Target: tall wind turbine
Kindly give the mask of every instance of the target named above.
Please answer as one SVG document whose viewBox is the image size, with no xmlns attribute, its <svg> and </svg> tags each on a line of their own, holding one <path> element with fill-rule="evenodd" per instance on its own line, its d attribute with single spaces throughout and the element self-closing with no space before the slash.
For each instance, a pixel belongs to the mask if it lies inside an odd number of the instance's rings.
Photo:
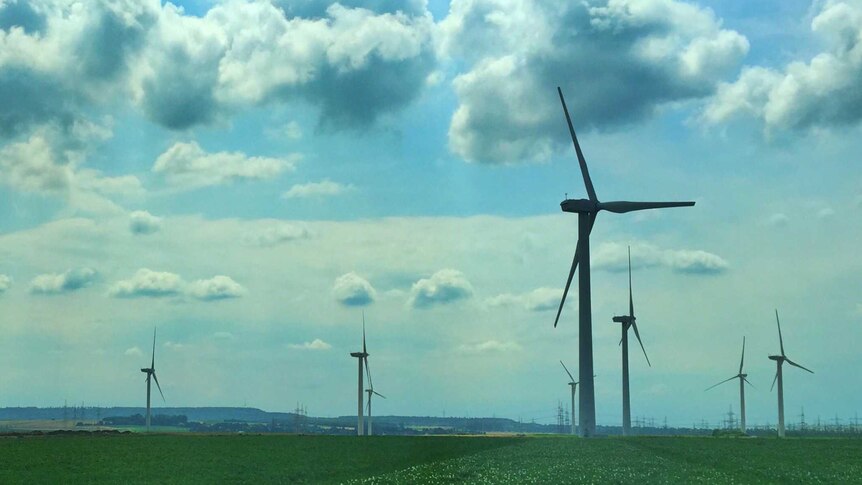
<svg viewBox="0 0 862 485">
<path fill-rule="evenodd" d="M 660 208 L 693 206 L 696 202 L 630 202 L 626 201 L 600 202 L 597 198 L 588 170 L 586 162 L 578 142 L 565 102 L 561 89 L 557 88 L 576 153 L 589 199 L 566 199 L 560 204 L 563 212 L 578 213 L 578 241 L 573 261 L 554 325 L 556 327 L 570 286 L 576 269 L 580 264 L 579 285 L 579 380 L 581 387 L 579 402 L 581 410 L 580 421 L 581 436 L 593 436 L 595 432 L 595 396 L 593 374 L 590 278 L 589 236 L 598 213 L 603 210 L 615 213 L 625 213 L 633 211 Z"/>
<path fill-rule="evenodd" d="M 576 417 L 575 410 L 576 412 L 575 401 L 576 389 L 578 384 L 572 375 L 568 370 L 562 360 L 560 362 L 566 372 L 569 376 L 571 380 L 569 383 L 571 390 L 571 434 L 573 435 L 577 434 L 576 430 L 577 430 L 575 417 Z"/>
<path fill-rule="evenodd" d="M 631 268 L 630 247 L 628 253 L 629 293 L 629 314 L 622 316 L 614 316 L 612 320 L 617 323 L 621 323 L 622 333 L 622 337 L 620 342 L 622 346 L 622 387 L 623 410 L 622 429 L 623 435 L 627 436 L 631 434 L 631 424 L 629 378 L 628 341 L 627 334 L 629 328 L 633 328 L 637 339 L 641 347 L 648 364 L 651 368 L 651 364 L 646 353 L 636 325 L 636 318 L 634 314 L 632 290 Z"/>
<path fill-rule="evenodd" d="M 789 364 L 809 372 L 813 374 L 814 372 L 794 362 L 787 358 L 784 351 L 779 319 L 777 309 L 775 311 L 778 328 L 781 354 L 768 356 L 769 359 L 776 361 L 777 367 L 777 371 L 770 390 L 774 389 L 777 380 L 778 386 L 778 436 L 783 438 L 785 436 L 784 415 L 783 385 L 782 366 L 785 361 Z"/>
<path fill-rule="evenodd" d="M 357 435 L 361 437 L 364 433 L 363 424 L 364 424 L 363 413 L 363 365 L 367 360 L 368 354 L 366 350 L 365 331 L 365 324 L 364 311 L 363 314 L 362 352 L 353 352 L 349 355 L 358 359 L 358 405 L 357 428 Z"/>
<path fill-rule="evenodd" d="M 154 357 L 156 337 L 156 330 L 154 327 L 154 333 L 151 366 L 148 368 L 142 368 L 141 372 L 146 373 L 146 385 L 147 389 L 146 398 L 146 426 L 147 432 L 149 432 L 151 423 L 151 379 L 155 381 L 160 394 L 164 402 L 165 399 L 161 389 L 155 372 L 154 361 Z"/>
<path fill-rule="evenodd" d="M 753 387 L 754 387 L 747 379 L 747 374 L 743 373 L 743 369 L 745 345 L 745 336 L 743 339 L 742 354 L 738 374 L 714 385 L 704 390 L 707 391 L 733 379 L 739 379 L 740 393 L 740 431 L 744 434 L 746 431 L 745 399 L 744 384 L 747 383 Z"/>
</svg>

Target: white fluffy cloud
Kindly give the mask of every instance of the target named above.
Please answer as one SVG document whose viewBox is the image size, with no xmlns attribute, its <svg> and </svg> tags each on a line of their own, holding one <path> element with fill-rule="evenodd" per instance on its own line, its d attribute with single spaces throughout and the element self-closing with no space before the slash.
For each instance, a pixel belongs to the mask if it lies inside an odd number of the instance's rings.
<svg viewBox="0 0 862 485">
<path fill-rule="evenodd" d="M 377 292 L 369 282 L 365 279 L 353 272 L 350 272 L 340 276 L 335 280 L 332 291 L 335 298 L 339 303 L 348 306 L 365 306 L 373 303 L 376 298 Z"/>
<path fill-rule="evenodd" d="M 186 291 L 191 296 L 200 300 L 210 301 L 211 300 L 218 300 L 241 297 L 245 293 L 245 289 L 230 277 L 222 275 L 217 275 L 212 278 L 197 280 L 189 284 Z"/>
<path fill-rule="evenodd" d="M 181 187 L 192 188 L 223 184 L 237 180 L 249 180 L 273 178 L 285 170 L 293 170 L 296 158 L 286 159 L 263 157 L 251 157 L 239 152 L 225 152 L 207 153 L 195 142 L 175 144 L 158 157 L 153 167 L 153 172 L 163 175 L 170 183 Z"/>
<path fill-rule="evenodd" d="M 0 294 L 4 293 L 6 291 L 10 288 L 12 279 L 8 276 L 3 274 L 0 274 Z"/>
<path fill-rule="evenodd" d="M 766 129 L 804 129 L 816 127 L 829 127 L 856 124 L 862 119 L 862 90 L 858 89 L 862 81 L 862 2 L 855 0 L 831 0 L 823 3 L 820 11 L 811 23 L 811 31 L 826 43 L 827 49 L 806 62 L 794 61 L 779 69 L 760 67 L 745 68 L 736 81 L 722 84 L 701 116 L 706 123 L 720 123 L 738 116 L 749 116 L 762 121 Z"/>
<path fill-rule="evenodd" d="M 469 71 L 458 75 L 452 83 L 460 102 L 449 128 L 449 144 L 453 152 L 472 162 L 513 163 L 546 159 L 558 147 L 572 143 L 565 136 L 563 115 L 554 86 L 562 86 L 576 128 L 612 127 L 646 118 L 661 104 L 709 96 L 723 76 L 734 70 L 749 48 L 747 39 L 734 31 L 723 29 L 711 10 L 674 0 L 613 0 L 589 2 L 550 2 L 507 0 L 454 0 L 449 15 L 441 24 L 442 50 L 447 56 L 470 63 Z"/>
<path fill-rule="evenodd" d="M 132 357 L 140 357 L 144 355 L 142 350 L 139 347 L 135 346 L 125 350 L 124 355 Z"/>
<path fill-rule="evenodd" d="M 332 348 L 330 344 L 320 339 L 315 339 L 310 342 L 305 342 L 301 344 L 289 344 L 289 347 L 293 349 L 318 351 L 323 350 L 328 350 Z"/>
<path fill-rule="evenodd" d="M 473 294 L 473 287 L 461 272 L 453 269 L 445 269 L 435 272 L 431 277 L 418 280 L 412 286 L 408 303 L 411 307 L 422 309 L 440 305 L 444 305 L 471 298 Z"/>
<path fill-rule="evenodd" d="M 492 339 L 486 341 L 469 344 L 463 344 L 458 347 L 458 351 L 464 353 L 472 354 L 492 352 L 504 352 L 521 351 L 522 347 L 517 343 L 513 341 L 500 341 Z"/>
<path fill-rule="evenodd" d="M 41 294 L 46 295 L 66 293 L 88 287 L 94 282 L 97 276 L 97 272 L 90 268 L 84 267 L 71 269 L 59 274 L 44 274 L 36 276 L 30 283 L 30 292 L 34 294 Z"/>
<path fill-rule="evenodd" d="M 143 268 L 137 271 L 133 277 L 127 280 L 122 280 L 116 283 L 109 291 L 110 296 L 122 298 L 151 297 L 161 297 L 176 296 L 181 292 L 182 286 L 182 281 L 178 274 L 167 272 L 158 272 Z"/>
<path fill-rule="evenodd" d="M 558 288 L 541 287 L 526 293 L 516 295 L 509 293 L 502 294 L 486 299 L 485 303 L 490 306 L 495 307 L 507 307 L 516 305 L 520 306 L 529 311 L 543 311 L 556 310 L 562 297 L 562 290 Z"/>
<path fill-rule="evenodd" d="M 241 285 L 228 276 L 218 275 L 208 279 L 200 279 L 187 284 L 178 274 L 167 272 L 158 272 L 143 268 L 138 270 L 132 278 L 119 281 L 113 285 L 109 291 L 109 295 L 118 298 L 130 298 L 147 297 L 156 298 L 186 295 L 202 301 L 214 301 L 241 297 L 246 291 Z"/>
<path fill-rule="evenodd" d="M 327 179 L 320 182 L 311 182 L 304 184 L 298 184 L 294 185 L 287 191 L 282 194 L 282 197 L 287 199 L 298 198 L 306 198 L 330 196 L 335 196 L 350 190 L 352 186 L 330 181 Z"/>
<path fill-rule="evenodd" d="M 153 215 L 146 211 L 133 211 L 129 217 L 129 225 L 130 231 L 134 234 L 146 235 L 156 232 L 161 228 L 161 218 L 153 216 Z"/>
<path fill-rule="evenodd" d="M 669 268 L 678 273 L 693 274 L 717 274 L 726 271 L 729 265 L 724 259 L 717 255 L 701 250 L 664 250 L 648 243 L 637 243 L 632 246 L 632 268 L 641 268 L 661 266 Z M 610 242 L 600 244 L 592 254 L 592 268 L 613 271 L 627 271 L 628 265 L 628 255 L 627 244 Z"/>
</svg>

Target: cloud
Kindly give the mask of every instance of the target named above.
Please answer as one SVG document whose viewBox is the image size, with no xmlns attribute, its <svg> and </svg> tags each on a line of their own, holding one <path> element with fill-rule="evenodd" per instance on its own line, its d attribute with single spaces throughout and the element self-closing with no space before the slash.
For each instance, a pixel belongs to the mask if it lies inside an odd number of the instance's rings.
<svg viewBox="0 0 862 485">
<path fill-rule="evenodd" d="M 302 126 L 297 121 L 291 121 L 276 128 L 268 129 L 266 132 L 267 136 L 274 139 L 286 138 L 290 140 L 300 140 L 303 136 Z"/>
<path fill-rule="evenodd" d="M 146 211 L 133 211 L 129 217 L 129 225 L 130 231 L 134 234 L 142 235 L 151 234 L 158 231 L 161 226 L 161 218 L 152 215 Z"/>
<path fill-rule="evenodd" d="M 517 305 L 522 307 L 527 310 L 537 312 L 553 310 L 557 310 L 562 294 L 562 290 L 557 288 L 541 287 L 519 295 L 515 295 L 507 293 L 502 294 L 486 299 L 485 303 L 490 306 L 495 307 L 509 307 Z"/>
<path fill-rule="evenodd" d="M 317 351 L 324 350 L 328 350 L 332 348 L 332 346 L 320 339 L 315 339 L 311 342 L 305 342 L 301 344 L 289 344 L 289 348 L 301 350 L 312 350 Z"/>
<path fill-rule="evenodd" d="M 820 219 L 826 219 L 831 217 L 834 216 L 835 212 L 831 207 L 824 207 L 820 209 L 819 209 L 817 213 L 817 218 Z"/>
<path fill-rule="evenodd" d="M 218 275 L 208 279 L 200 279 L 187 284 L 179 275 L 168 272 L 158 272 L 143 268 L 138 270 L 132 278 L 115 283 L 109 291 L 109 295 L 118 298 L 135 298 L 144 297 L 157 298 L 179 296 L 185 295 L 203 301 L 214 301 L 240 297 L 245 294 L 246 290 L 229 276 Z"/>
<path fill-rule="evenodd" d="M 632 268 L 666 267 L 678 273 L 691 274 L 718 274 L 727 270 L 729 265 L 724 259 L 717 255 L 701 250 L 663 250 L 655 246 L 645 243 L 637 243 L 632 245 Z M 614 272 L 622 272 L 628 269 L 628 259 L 627 244 L 610 242 L 600 244 L 592 254 L 591 263 L 593 269 L 601 269 Z"/>
<path fill-rule="evenodd" d="M 429 278 L 420 279 L 413 284 L 408 302 L 411 307 L 419 309 L 429 308 L 438 305 L 444 305 L 471 298 L 473 294 L 472 286 L 462 273 L 453 269 L 444 269 L 435 273 Z"/>
<path fill-rule="evenodd" d="M 306 227 L 285 223 L 278 223 L 262 230 L 246 234 L 243 239 L 248 244 L 258 245 L 264 247 L 273 246 L 281 243 L 304 239 L 311 237 L 310 231 Z"/>
<path fill-rule="evenodd" d="M 332 291 L 336 300 L 343 305 L 348 306 L 367 306 L 375 301 L 377 292 L 367 280 L 353 272 L 350 272 L 340 276 L 335 280 Z"/>
<path fill-rule="evenodd" d="M 343 185 L 326 179 L 320 182 L 312 182 L 304 184 L 298 184 L 294 185 L 287 191 L 282 194 L 282 198 L 288 199 L 297 198 L 308 198 L 338 195 L 351 189 L 352 185 Z"/>
<path fill-rule="evenodd" d="M 469 161 L 500 164 L 544 160 L 561 147 L 571 148 L 558 97 L 553 87 L 562 86 L 576 128 L 610 129 L 649 118 L 660 105 L 710 96 L 723 76 L 734 71 L 749 47 L 747 39 L 735 31 L 724 29 L 711 10 L 675 0 L 610 0 L 606 2 L 550 2 L 511 0 L 453 0 L 449 14 L 440 25 L 441 51 L 450 58 L 469 67 L 452 81 L 459 103 L 451 121 L 448 134 L 450 150 Z"/>
<path fill-rule="evenodd" d="M 857 124 L 862 118 L 862 92 L 858 88 L 862 81 L 862 3 L 855 1 L 825 1 L 811 23 L 811 31 L 825 43 L 827 49 L 817 54 L 807 62 L 793 61 L 778 69 L 754 66 L 745 68 L 735 82 L 721 84 L 716 94 L 703 111 L 701 118 L 705 123 L 716 124 L 741 116 L 754 118 L 762 122 L 765 130 L 784 129 L 802 130 L 821 127 L 829 128 Z"/>
<path fill-rule="evenodd" d="M 9 276 L 2 274 L 0 274 L 0 294 L 2 294 L 8 290 L 10 288 L 12 280 Z"/>
<path fill-rule="evenodd" d="M 135 346 L 125 350 L 124 355 L 134 357 L 140 357 L 144 355 L 142 350 L 139 347 Z"/>
<path fill-rule="evenodd" d="M 522 347 L 518 343 L 511 341 L 502 342 L 497 340 L 491 340 L 470 344 L 463 344 L 458 347 L 458 352 L 473 354 L 491 352 L 504 352 L 521 351 Z"/>
<path fill-rule="evenodd" d="M 30 292 L 34 294 L 50 295 L 66 293 L 88 287 L 96 280 L 97 272 L 91 268 L 83 267 L 68 270 L 60 274 L 44 274 L 36 276 L 30 283 Z"/>
<path fill-rule="evenodd" d="M 198 280 L 189 284 L 187 290 L 187 294 L 197 299 L 206 301 L 227 299 L 241 297 L 246 291 L 243 287 L 228 276 L 218 275 L 212 278 Z"/>
<path fill-rule="evenodd" d="M 772 226 L 781 227 L 786 226 L 789 222 L 789 218 L 786 214 L 782 213 L 774 213 L 767 218 L 767 223 Z"/>
<path fill-rule="evenodd" d="M 285 170 L 293 170 L 296 157 L 292 159 L 283 159 L 263 157 L 249 157 L 240 152 L 226 152 L 206 153 L 196 142 L 184 143 L 180 142 L 175 144 L 158 157 L 153 167 L 153 172 L 164 175 L 170 184 L 186 188 L 193 188 L 223 184 L 239 180 L 257 180 L 273 178 Z"/>
<path fill-rule="evenodd" d="M 215 332 L 213 335 L 214 338 L 220 340 L 231 340 L 235 339 L 235 337 L 232 333 L 223 331 L 218 331 L 220 332 Z"/>
<path fill-rule="evenodd" d="M 178 274 L 167 272 L 158 272 L 143 268 L 138 270 L 131 279 L 119 281 L 109 290 L 109 295 L 114 297 L 123 298 L 152 297 L 152 298 L 167 297 L 179 295 L 182 289 L 182 281 Z"/>
</svg>

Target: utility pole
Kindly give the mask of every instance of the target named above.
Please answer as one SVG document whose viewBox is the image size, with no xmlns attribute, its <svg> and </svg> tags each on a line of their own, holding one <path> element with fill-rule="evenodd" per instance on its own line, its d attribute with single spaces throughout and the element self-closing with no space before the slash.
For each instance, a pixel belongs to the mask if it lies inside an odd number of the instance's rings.
<svg viewBox="0 0 862 485">
<path fill-rule="evenodd" d="M 805 434 L 806 428 L 805 415 L 804 411 L 804 407 L 801 408 L 800 421 L 800 427 L 801 433 Z"/>
</svg>

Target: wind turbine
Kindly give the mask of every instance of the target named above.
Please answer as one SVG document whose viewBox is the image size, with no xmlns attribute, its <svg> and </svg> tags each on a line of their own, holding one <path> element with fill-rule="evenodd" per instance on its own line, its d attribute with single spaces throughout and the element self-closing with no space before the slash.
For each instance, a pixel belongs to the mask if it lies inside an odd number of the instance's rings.
<svg viewBox="0 0 862 485">
<path fill-rule="evenodd" d="M 368 354 L 366 350 L 365 329 L 365 325 L 364 310 L 363 313 L 363 322 L 362 345 L 362 352 L 353 352 L 349 355 L 358 359 L 358 405 L 357 428 L 357 435 L 360 436 L 364 435 L 363 423 L 364 425 L 363 412 L 363 365 L 367 360 Z"/>
<path fill-rule="evenodd" d="M 365 361 L 365 368 L 369 383 L 369 388 L 364 391 L 367 393 L 367 412 L 368 422 L 367 435 L 373 435 L 372 424 L 372 409 L 371 405 L 372 399 L 372 395 L 376 394 L 378 396 L 386 400 L 386 397 L 374 390 L 369 367 L 366 354 Z"/>
<path fill-rule="evenodd" d="M 813 374 L 814 372 L 794 362 L 787 358 L 784 351 L 779 319 L 777 309 L 775 311 L 778 328 L 781 354 L 768 356 L 769 359 L 776 361 L 777 367 L 777 371 L 770 390 L 774 389 L 777 380 L 778 386 L 778 436 L 782 438 L 785 436 L 784 415 L 783 387 L 782 366 L 785 361 L 789 364 L 809 372 Z"/>
<path fill-rule="evenodd" d="M 146 428 L 148 433 L 150 431 L 151 419 L 151 379 L 155 381 L 160 394 L 164 402 L 165 399 L 159 384 L 155 371 L 154 362 L 154 358 L 156 335 L 156 330 L 154 327 L 154 333 L 151 366 L 148 368 L 142 368 L 141 372 L 146 373 L 147 396 L 146 401 Z"/>
<path fill-rule="evenodd" d="M 641 347 L 648 364 L 651 368 L 651 364 L 646 353 L 636 325 L 636 318 L 634 314 L 632 290 L 630 249 L 629 246 L 628 255 L 629 293 L 629 315 L 619 316 L 615 316 L 611 319 L 615 322 L 621 323 L 622 333 L 622 337 L 620 343 L 622 346 L 622 387 L 623 410 L 622 431 L 624 436 L 631 435 L 631 429 L 630 398 L 629 385 L 629 375 L 628 342 L 627 333 L 629 328 L 633 328 L 637 339 Z"/>
<path fill-rule="evenodd" d="M 615 213 L 625 213 L 633 211 L 660 208 L 693 206 L 696 202 L 630 202 L 626 201 L 600 202 L 597 198 L 588 170 L 586 162 L 578 142 L 561 90 L 558 86 L 558 92 L 578 159 L 583 179 L 589 199 L 567 199 L 560 203 L 563 212 L 578 213 L 578 241 L 573 261 L 554 325 L 556 327 L 576 269 L 580 264 L 579 285 L 579 381 L 582 387 L 579 399 L 581 411 L 579 424 L 582 436 L 588 437 L 595 435 L 595 395 L 593 379 L 592 331 L 591 320 L 590 268 L 589 237 L 598 213 L 603 210 Z"/>
<path fill-rule="evenodd" d="M 566 372 L 569 376 L 571 380 L 568 385 L 571 387 L 571 434 L 575 436 L 577 430 L 575 418 L 576 414 L 575 413 L 576 408 L 575 405 L 575 401 L 576 389 L 578 384 L 572 375 L 568 370 L 562 360 L 560 362 Z"/>
<path fill-rule="evenodd" d="M 739 379 L 740 391 L 740 430 L 743 434 L 746 432 L 745 401 L 744 384 L 747 383 L 753 387 L 754 387 L 747 379 L 747 374 L 743 373 L 744 354 L 745 346 L 745 336 L 743 339 L 742 354 L 738 374 L 714 385 L 704 390 L 707 391 L 733 379 Z"/>
</svg>

